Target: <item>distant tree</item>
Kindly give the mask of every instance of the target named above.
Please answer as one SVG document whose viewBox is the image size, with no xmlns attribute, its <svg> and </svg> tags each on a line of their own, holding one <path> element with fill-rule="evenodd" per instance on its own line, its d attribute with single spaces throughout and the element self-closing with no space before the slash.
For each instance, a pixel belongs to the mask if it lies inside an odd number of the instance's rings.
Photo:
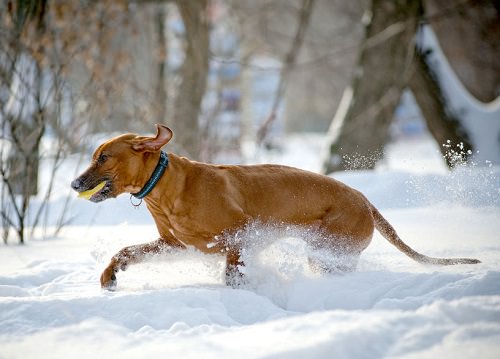
<svg viewBox="0 0 500 359">
<path fill-rule="evenodd" d="M 40 53 L 33 52 L 34 48 L 26 48 L 26 44 L 19 40 L 25 36 L 25 29 L 31 25 L 36 41 L 41 42 L 44 31 L 43 16 L 46 9 L 43 2 L 32 1 L 24 3 L 19 2 L 16 8 L 11 3 L 0 6 L 0 10 L 3 14 L 0 19 L 0 30 L 2 34 L 0 41 L 2 52 L 0 56 L 0 116 L 1 122 L 0 135 L 0 173 L 2 180 L 0 184 L 0 210 L 4 241 L 7 242 L 10 227 L 14 228 L 22 245 L 24 240 L 27 213 L 31 196 L 36 194 L 38 190 L 39 147 L 48 121 L 47 104 L 43 97 L 44 93 L 44 81 L 41 66 L 36 60 Z"/>
<path fill-rule="evenodd" d="M 415 40 L 419 25 L 425 18 L 424 4 L 419 0 L 400 1 L 396 2 L 388 0 L 373 0 L 371 6 L 371 18 L 366 28 L 366 33 L 352 87 L 352 98 L 344 115 L 336 118 L 337 123 L 331 125 L 335 130 L 328 157 L 324 165 L 325 172 L 329 172 L 347 169 L 371 169 L 381 157 L 383 148 L 388 138 L 388 130 L 392 120 L 394 111 L 405 88 L 409 88 L 413 93 L 431 133 L 439 144 L 448 166 L 452 167 L 458 160 L 466 160 L 472 152 L 473 147 L 468 134 L 457 115 L 451 110 L 435 73 L 428 63 L 426 54 L 416 45 Z M 440 16 L 463 10 L 465 3 L 470 6 L 473 2 L 461 2 L 455 1 L 446 8 L 432 15 L 431 19 L 435 20 Z M 461 149 L 450 154 L 449 148 L 457 148 Z M 480 39 L 476 43 L 479 48 Z"/>
<path fill-rule="evenodd" d="M 345 117 L 341 119 L 342 125 L 336 139 L 331 145 L 329 158 L 326 164 L 327 172 L 355 167 L 362 168 L 373 168 L 387 139 L 389 126 L 395 109 L 399 102 L 402 91 L 411 73 L 409 65 L 412 61 L 415 48 L 413 42 L 421 12 L 421 6 L 420 1 L 405 1 L 373 0 L 370 14 L 371 18 L 366 27 L 366 32 L 353 82 L 353 96 Z M 355 164 L 350 161 L 353 156 L 364 158 Z"/>
<path fill-rule="evenodd" d="M 199 159 L 200 153 L 200 137 L 199 118 L 203 96 L 206 89 L 209 59 L 209 29 L 208 0 L 186 1 L 180 0 L 176 2 L 184 24 L 185 58 L 180 71 L 181 82 L 178 88 L 174 108 L 175 144 L 180 152 L 194 159 Z"/>
<path fill-rule="evenodd" d="M 257 143 L 262 144 L 263 143 L 272 123 L 276 120 L 277 112 L 280 104 L 284 96 L 285 91 L 290 75 L 293 70 L 300 51 L 305 39 L 306 32 L 308 28 L 314 7 L 315 1 L 313 0 L 302 0 L 297 17 L 297 27 L 289 48 L 282 61 L 283 64 L 281 69 L 278 83 L 268 117 L 262 124 L 257 132 Z"/>
<path fill-rule="evenodd" d="M 431 0 L 424 0 L 425 16 L 439 40 L 440 47 L 460 81 L 475 98 L 485 103 L 495 100 L 500 94 L 500 61 L 498 60 L 500 52 L 500 2 L 496 0 L 453 0 L 449 1 Z"/>
<path fill-rule="evenodd" d="M 55 176 L 63 160 L 71 150 L 84 147 L 86 134 L 97 127 L 106 128 L 104 121 L 117 105 L 112 99 L 119 98 L 128 82 L 122 80 L 124 74 L 131 75 L 129 57 L 117 45 L 123 33 L 118 33 L 130 27 L 121 26 L 134 19 L 134 12 L 129 18 L 127 1 L 105 1 L 97 3 L 76 1 L 58 2 L 49 2 L 42 0 L 0 2 L 0 206 L 2 237 L 6 243 L 10 232 L 14 231 L 20 243 L 46 218 Z M 61 213 L 50 213 L 53 222 L 58 221 L 56 232 L 67 220 L 67 199 Z M 43 185 L 39 181 L 39 168 L 42 162 L 49 177 Z M 41 139 L 46 133 L 49 137 L 48 148 L 40 150 Z M 39 195 L 40 205 L 35 208 L 31 205 L 33 195 Z"/>
<path fill-rule="evenodd" d="M 444 159 L 450 168 L 454 167 L 458 163 L 463 163 L 472 153 L 473 146 L 465 129 L 461 124 L 459 118 L 449 107 L 441 89 L 437 76 L 429 66 L 426 60 L 427 55 L 417 48 L 413 65 L 412 75 L 408 82 L 408 87 L 411 91 L 427 125 L 428 130 L 438 144 Z"/>
<path fill-rule="evenodd" d="M 242 88 L 246 97 L 253 91 L 252 78 L 262 82 L 260 73 L 267 72 L 269 86 L 252 95 L 265 98 L 265 106 L 251 106 L 247 100 L 243 105 L 244 137 L 271 146 L 277 144 L 275 136 L 283 130 L 287 132 L 310 131 L 325 131 L 342 92 L 352 75 L 353 59 L 356 55 L 357 42 L 360 37 L 362 28 L 360 21 L 366 0 L 317 0 L 313 1 L 297 0 L 255 0 L 250 2 L 228 1 L 240 27 L 239 34 L 241 40 L 240 57 L 234 59 L 242 64 Z M 262 62 L 262 58 L 269 58 L 277 60 L 273 65 Z"/>
</svg>

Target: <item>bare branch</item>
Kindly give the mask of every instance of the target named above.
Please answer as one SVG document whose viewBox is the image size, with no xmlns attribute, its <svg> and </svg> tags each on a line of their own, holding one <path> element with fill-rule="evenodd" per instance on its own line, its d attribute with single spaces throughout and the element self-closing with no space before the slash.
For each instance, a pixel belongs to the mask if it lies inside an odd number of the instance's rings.
<svg viewBox="0 0 500 359">
<path fill-rule="evenodd" d="M 284 94 L 290 73 L 293 69 L 295 63 L 300 50 L 304 42 L 305 36 L 310 20 L 315 0 L 303 0 L 301 9 L 299 13 L 297 30 L 290 48 L 283 61 L 283 66 L 281 70 L 279 83 L 276 90 L 274 99 L 271 107 L 269 116 L 259 129 L 257 133 L 257 143 L 260 145 L 265 138 L 272 123 L 276 117 L 276 113 L 281 102 Z"/>
</svg>

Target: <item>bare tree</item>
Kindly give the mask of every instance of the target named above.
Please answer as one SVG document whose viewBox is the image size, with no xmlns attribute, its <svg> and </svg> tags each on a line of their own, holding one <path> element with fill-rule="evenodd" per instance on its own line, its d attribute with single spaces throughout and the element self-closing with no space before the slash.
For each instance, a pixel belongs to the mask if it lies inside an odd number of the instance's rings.
<svg viewBox="0 0 500 359">
<path fill-rule="evenodd" d="M 35 28 L 37 34 L 43 33 L 44 29 L 42 18 L 45 11 L 45 5 L 36 1 L 28 4 L 18 4 L 15 14 L 12 8 L 7 7 L 5 15 L 1 19 L 1 29 L 4 34 L 0 43 L 4 55 L 0 57 L 1 94 L 0 107 L 0 117 L 2 121 L 0 151 L 0 173 L 2 177 L 1 206 L 2 225 L 4 229 L 4 241 L 7 242 L 8 228 L 14 228 L 21 244 L 24 243 L 24 238 L 27 214 L 31 196 L 37 193 L 38 187 L 39 146 L 46 127 L 47 119 L 47 104 L 44 98 L 44 85 L 42 69 L 34 57 L 37 55 L 17 40 L 22 37 L 24 29 L 30 25 Z M 36 41 L 41 41 L 39 36 Z"/>
<path fill-rule="evenodd" d="M 430 131 L 439 144 L 447 164 L 451 167 L 457 163 L 457 157 L 463 162 L 472 152 L 472 144 L 457 115 L 450 108 L 435 74 L 426 61 L 426 55 L 415 43 L 416 34 L 424 14 L 423 3 L 419 0 L 396 2 L 385 0 L 372 0 L 371 19 L 366 29 L 366 37 L 361 52 L 358 66 L 353 84 L 353 95 L 348 108 L 344 116 L 337 116 L 336 121 L 331 127 L 335 130 L 330 148 L 330 153 L 324 165 L 325 173 L 345 169 L 368 169 L 373 168 L 382 155 L 382 151 L 388 137 L 388 129 L 393 117 L 394 110 L 400 99 L 402 91 L 407 87 L 411 89 L 421 109 Z"/>
<path fill-rule="evenodd" d="M 371 19 L 366 28 L 366 36 L 361 53 L 353 84 L 353 94 L 352 101 L 340 128 L 340 132 L 331 146 L 330 157 L 326 164 L 326 171 L 330 172 L 336 170 L 353 168 L 348 157 L 354 155 L 365 157 L 356 165 L 361 168 L 374 168 L 379 152 L 387 140 L 388 130 L 394 110 L 399 101 L 406 80 L 410 75 L 410 66 L 414 53 L 414 45 L 413 41 L 421 8 L 419 1 L 397 2 L 382 0 L 372 0 Z"/>
<path fill-rule="evenodd" d="M 21 243 L 25 241 L 28 227 L 34 228 L 46 217 L 55 174 L 69 151 L 83 145 L 87 132 L 98 127 L 104 128 L 102 119 L 121 103 L 125 102 L 124 88 L 136 88 L 137 97 L 141 96 L 140 87 L 133 84 L 130 58 L 120 47 L 124 31 L 132 32 L 133 26 L 125 26 L 134 22 L 137 12 L 126 1 L 80 2 L 76 1 L 60 2 L 48 2 L 41 0 L 0 2 L 0 159 L 0 172 L 2 180 L 0 186 L 0 210 L 4 242 L 9 236 L 9 232 L 13 229 Z M 41 184 L 38 180 L 38 170 L 42 162 L 50 175 L 49 182 Z M 39 147 L 42 139 L 47 133 L 50 146 L 42 152 Z M 67 211 L 63 210 L 60 214 L 59 225 L 64 225 Z M 32 206 L 32 196 L 38 192 L 37 207 Z M 136 124 L 138 117 L 129 116 L 130 124 Z M 121 99 L 113 104 L 112 97 Z"/>
<path fill-rule="evenodd" d="M 282 132 L 313 131 L 323 132 L 327 128 L 344 88 L 351 78 L 353 66 L 362 32 L 361 17 L 366 1 L 315 0 L 314 4 L 300 0 L 283 0 L 267 1 L 258 0 L 251 2 L 229 1 L 241 27 L 241 49 L 240 56 L 229 59 L 240 63 L 242 68 L 242 127 L 246 144 L 252 140 L 260 142 L 265 138 L 267 147 L 280 147 L 280 141 L 274 141 Z M 262 98 L 261 105 L 256 106 L 248 100 L 249 96 Z M 262 86 L 258 93 L 252 91 L 258 86 Z"/>
<path fill-rule="evenodd" d="M 156 55 L 157 67 L 157 81 L 154 93 L 155 97 L 155 100 L 153 104 L 154 108 L 154 117 L 160 122 L 165 121 L 167 114 L 167 89 L 166 82 L 168 66 L 167 65 L 167 53 L 168 49 L 167 42 L 165 24 L 167 17 L 166 7 L 162 4 L 158 6 L 156 14 L 154 16 L 155 25 L 157 37 L 157 51 Z"/>
<path fill-rule="evenodd" d="M 284 58 L 279 80 L 268 117 L 261 125 L 257 133 L 257 143 L 261 144 L 265 138 L 273 121 L 275 121 L 278 109 L 283 97 L 290 74 L 293 70 L 300 50 L 304 42 L 305 36 L 314 7 L 314 0 L 303 0 L 300 7 L 297 17 L 297 28 L 289 49 Z"/>
<path fill-rule="evenodd" d="M 176 95 L 174 122 L 176 131 L 175 142 L 176 146 L 181 153 L 189 155 L 192 159 L 198 159 L 200 154 L 200 137 L 198 117 L 200 113 L 202 100 L 205 93 L 208 72 L 209 44 L 209 22 L 207 10 L 208 0 L 186 1 L 180 1 L 176 2 L 184 24 L 185 32 L 185 58 L 180 71 L 181 82 Z"/>
<path fill-rule="evenodd" d="M 444 98 L 437 76 L 428 65 L 426 59 L 426 54 L 421 49 L 417 49 L 413 66 L 415 67 L 410 78 L 408 85 L 423 115 L 423 117 L 431 134 L 439 145 L 443 157 L 450 168 L 465 161 L 470 154 L 473 147 L 468 135 L 459 120 L 457 115 L 448 107 L 446 98 Z"/>
<path fill-rule="evenodd" d="M 475 98 L 485 103 L 495 100 L 500 94 L 500 62 L 497 57 L 500 52 L 500 2 L 493 0 L 482 0 L 478 1 L 462 0 L 441 1 L 437 0 L 424 0 L 426 18 L 439 40 L 440 47 L 460 81 Z"/>
</svg>

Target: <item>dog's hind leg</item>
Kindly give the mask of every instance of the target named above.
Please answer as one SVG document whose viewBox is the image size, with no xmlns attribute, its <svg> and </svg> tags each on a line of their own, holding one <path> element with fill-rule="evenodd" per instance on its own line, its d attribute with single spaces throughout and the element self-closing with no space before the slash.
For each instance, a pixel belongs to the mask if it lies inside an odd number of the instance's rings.
<svg viewBox="0 0 500 359">
<path fill-rule="evenodd" d="M 364 202 L 358 201 L 354 198 L 340 213 L 333 211 L 329 212 L 322 218 L 319 230 L 319 237 L 308 243 L 312 246 L 313 251 L 309 257 L 309 266 L 315 271 L 330 273 L 342 273 L 355 271 L 362 251 L 369 245 L 374 231 L 373 217 Z"/>
<path fill-rule="evenodd" d="M 109 264 L 100 276 L 101 287 L 108 290 L 114 290 L 117 284 L 116 273 L 120 270 L 125 270 L 130 265 L 139 263 L 145 261 L 152 255 L 157 255 L 176 247 L 179 248 L 185 248 L 181 243 L 174 239 L 170 240 L 161 238 L 158 240 L 148 243 L 126 247 L 113 256 Z"/>
<path fill-rule="evenodd" d="M 311 269 L 314 272 L 326 274 L 340 274 L 355 271 L 358 263 L 361 252 L 351 241 L 345 238 L 337 237 L 330 233 L 318 233 L 317 237 L 310 240 L 308 242 L 310 248 L 308 254 L 308 262 Z"/>
</svg>

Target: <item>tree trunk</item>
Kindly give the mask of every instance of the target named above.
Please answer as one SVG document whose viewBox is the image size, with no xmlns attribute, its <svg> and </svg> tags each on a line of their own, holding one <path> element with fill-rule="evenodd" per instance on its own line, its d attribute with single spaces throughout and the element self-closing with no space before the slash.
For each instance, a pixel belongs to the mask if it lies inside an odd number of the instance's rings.
<svg viewBox="0 0 500 359">
<path fill-rule="evenodd" d="M 39 123 L 33 122 L 28 122 L 17 119 L 11 119 L 9 122 L 12 135 L 16 140 L 14 141 L 15 145 L 14 149 L 9 152 L 9 157 L 7 163 L 7 167 L 9 171 L 9 178 L 5 180 L 10 181 L 14 194 L 23 196 L 23 198 L 37 195 L 38 191 L 38 180 L 39 160 L 40 156 L 39 151 L 39 145 L 44 128 Z"/>
<path fill-rule="evenodd" d="M 0 214 L 2 218 L 2 225 L 13 227 L 18 236 L 20 244 L 24 244 L 28 212 L 31 196 L 36 195 L 38 191 L 38 176 L 40 157 L 40 142 L 46 127 L 47 119 L 45 112 L 45 105 L 42 99 L 42 69 L 37 61 L 21 44 L 23 28 L 31 23 L 36 30 L 37 39 L 41 39 L 45 29 L 43 19 L 46 8 L 46 1 L 31 0 L 26 2 L 18 2 L 9 14 L 10 20 L 14 22 L 14 27 L 8 27 L 1 45 L 5 51 L 5 55 L 0 56 L 0 117 L 2 121 L 1 131 L 9 145 L 0 145 L 0 155 L 5 161 L 0 161 L 0 171 L 2 183 Z M 4 242 L 7 243 L 7 236 L 10 230 L 4 230 Z"/>
<path fill-rule="evenodd" d="M 209 42 L 209 26 L 207 10 L 208 0 L 185 1 L 179 0 L 177 3 L 185 28 L 185 59 L 181 69 L 181 83 L 179 87 L 175 103 L 175 115 L 174 119 L 175 139 L 175 143 L 179 152 L 183 154 L 187 155 L 193 159 L 198 159 L 200 152 L 200 138 L 198 118 L 201 108 L 202 101 L 206 86 L 208 72 Z"/>
<path fill-rule="evenodd" d="M 157 65 L 157 76 L 155 90 L 155 97 L 153 107 L 153 111 L 155 115 L 155 121 L 162 123 L 165 121 L 167 112 L 167 92 L 166 83 L 167 61 L 167 40 L 165 34 L 165 30 L 166 12 L 164 4 L 158 4 L 154 17 L 155 23 L 155 29 L 157 33 L 157 53 L 156 57 Z"/>
<path fill-rule="evenodd" d="M 465 162 L 471 153 L 472 155 L 472 146 L 467 134 L 457 118 L 446 105 L 446 101 L 436 77 L 427 64 L 425 56 L 421 51 L 417 51 L 414 63 L 415 69 L 409 83 L 409 88 L 412 92 L 416 101 L 425 120 L 429 131 L 440 146 L 440 149 L 447 163 L 451 169 L 455 164 Z"/>
<path fill-rule="evenodd" d="M 353 83 L 353 97 L 345 116 L 337 126 L 332 126 L 340 129 L 331 145 L 330 155 L 325 164 L 325 172 L 329 172 L 348 169 L 370 169 L 374 167 L 376 162 L 381 156 L 381 152 L 388 136 L 388 129 L 393 117 L 394 110 L 399 102 L 402 91 L 410 74 L 409 70 L 414 51 L 414 37 L 422 9 L 420 0 L 403 1 L 373 0 L 371 10 L 372 18 L 366 29 L 366 35 Z"/>
<path fill-rule="evenodd" d="M 444 1 L 440 0 L 424 0 L 426 16 L 429 20 L 433 30 L 438 38 L 441 48 L 454 72 L 461 82 L 476 99 L 485 103 L 493 101 L 500 95 L 500 63 L 499 59 L 500 43 L 500 2 L 492 0 L 477 0 L 473 1 L 453 0 Z"/>
</svg>

